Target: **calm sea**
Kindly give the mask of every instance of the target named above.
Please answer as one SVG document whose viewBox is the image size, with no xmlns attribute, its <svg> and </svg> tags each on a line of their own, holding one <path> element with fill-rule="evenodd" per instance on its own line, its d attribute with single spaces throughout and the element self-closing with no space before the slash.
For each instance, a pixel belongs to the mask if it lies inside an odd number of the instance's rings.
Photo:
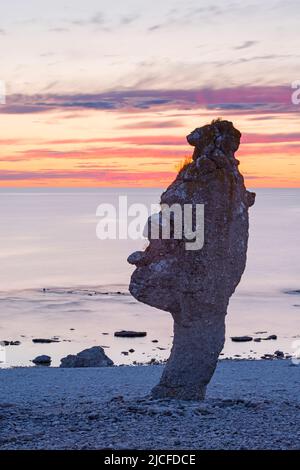
<svg viewBox="0 0 300 470">
<path fill-rule="evenodd" d="M 161 189 L 48 189 L 2 190 L 0 197 L 0 340 L 20 340 L 22 345 L 5 347 L 6 359 L 2 365 L 31 365 L 30 360 L 40 354 L 49 354 L 53 360 L 52 365 L 57 365 L 61 357 L 94 345 L 106 346 L 106 353 L 118 364 L 167 358 L 172 340 L 172 322 L 169 314 L 138 303 L 128 293 L 128 285 L 133 268 L 125 261 L 130 253 L 145 246 L 145 240 L 99 240 L 96 236 L 97 223 L 96 208 L 102 203 L 118 204 L 118 196 L 127 195 L 129 203 L 144 203 L 148 206 L 159 202 Z M 225 356 L 260 357 L 264 353 L 272 353 L 279 348 L 287 353 L 293 352 L 293 342 L 300 339 L 300 294 L 286 292 L 300 289 L 300 255 L 299 244 L 300 222 L 300 189 L 258 189 L 256 203 L 250 214 L 250 235 L 247 267 L 240 284 L 230 303 L 227 319 L 227 341 L 223 352 Z M 229 336 L 246 334 L 257 336 L 278 335 L 277 341 L 266 341 L 238 344 L 231 341 Z M 119 329 L 147 330 L 147 337 L 140 339 L 117 339 L 112 334 Z M 42 345 L 31 343 L 34 337 L 50 338 L 58 335 L 60 343 Z M 135 349 L 134 353 L 122 355 L 131 348 Z"/>
</svg>

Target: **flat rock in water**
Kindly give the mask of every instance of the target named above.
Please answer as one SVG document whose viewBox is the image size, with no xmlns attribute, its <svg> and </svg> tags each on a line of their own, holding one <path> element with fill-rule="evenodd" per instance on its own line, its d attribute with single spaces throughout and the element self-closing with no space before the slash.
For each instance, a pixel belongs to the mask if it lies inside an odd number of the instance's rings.
<svg viewBox="0 0 300 470">
<path fill-rule="evenodd" d="M 4 341 L 0 341 L 0 345 L 3 346 L 17 346 L 21 344 L 21 342 L 19 341 L 12 341 L 2 340 Z"/>
<path fill-rule="evenodd" d="M 39 365 L 50 365 L 51 363 L 51 357 L 47 355 L 42 355 L 38 356 L 34 359 L 32 361 L 34 364 Z"/>
<path fill-rule="evenodd" d="M 273 334 L 274 335 L 271 335 L 265 338 L 261 338 L 264 340 L 277 340 L 277 335 Z"/>
<path fill-rule="evenodd" d="M 284 291 L 285 294 L 298 295 L 300 294 L 300 289 L 296 289 L 294 290 L 288 290 Z"/>
<path fill-rule="evenodd" d="M 60 342 L 60 340 L 58 339 L 52 338 L 54 339 L 42 338 L 36 338 L 32 339 L 32 342 L 35 343 L 47 344 L 52 343 Z"/>
<path fill-rule="evenodd" d="M 249 336 L 237 336 L 235 337 L 231 337 L 231 340 L 234 342 L 248 342 L 253 340 L 253 337 Z"/>
<path fill-rule="evenodd" d="M 148 334 L 145 332 L 129 331 L 125 330 L 121 330 L 114 333 L 114 336 L 117 337 L 127 337 L 131 338 L 136 337 L 144 337 Z"/>
<path fill-rule="evenodd" d="M 95 346 L 93 347 L 82 351 L 76 355 L 69 355 L 66 357 L 61 359 L 60 367 L 65 368 L 95 367 L 105 367 L 114 365 L 113 361 L 107 357 L 103 349 L 99 346 Z"/>
</svg>

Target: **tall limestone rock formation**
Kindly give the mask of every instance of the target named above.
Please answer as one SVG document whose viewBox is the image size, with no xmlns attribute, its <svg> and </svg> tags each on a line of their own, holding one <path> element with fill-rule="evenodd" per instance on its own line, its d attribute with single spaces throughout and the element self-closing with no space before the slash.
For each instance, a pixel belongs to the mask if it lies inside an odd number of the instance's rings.
<svg viewBox="0 0 300 470">
<path fill-rule="evenodd" d="M 135 252 L 129 256 L 128 262 L 137 266 L 130 281 L 130 292 L 137 300 L 154 307 L 170 312 L 174 320 L 174 338 L 171 354 L 158 385 L 151 391 L 154 397 L 168 397 L 199 400 L 204 399 L 207 386 L 214 372 L 219 355 L 224 345 L 225 319 L 229 300 L 240 280 L 245 267 L 248 237 L 248 208 L 254 204 L 255 194 L 246 190 L 243 177 L 238 168 L 239 162 L 234 155 L 239 146 L 241 134 L 228 120 L 218 120 L 196 129 L 187 136 L 188 143 L 194 147 L 192 161 L 182 168 L 173 182 L 161 196 L 162 209 L 158 219 L 158 226 L 164 226 L 165 205 L 179 204 L 183 209 L 186 204 L 192 204 L 193 208 L 204 204 L 204 243 L 201 249 L 189 249 L 186 238 L 175 238 L 174 219 L 170 239 L 152 237 L 153 216 L 149 218 L 148 227 L 149 245 L 144 252 Z M 193 217 L 193 228 L 196 229 L 197 221 Z M 182 231 L 185 222 L 183 218 Z"/>
</svg>

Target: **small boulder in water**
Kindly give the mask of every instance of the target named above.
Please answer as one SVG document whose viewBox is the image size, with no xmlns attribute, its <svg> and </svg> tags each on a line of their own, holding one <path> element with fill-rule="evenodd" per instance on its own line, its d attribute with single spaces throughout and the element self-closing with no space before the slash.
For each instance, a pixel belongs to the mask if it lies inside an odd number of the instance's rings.
<svg viewBox="0 0 300 470">
<path fill-rule="evenodd" d="M 61 359 L 60 367 L 65 368 L 70 368 L 93 367 L 105 367 L 114 365 L 113 361 L 107 357 L 102 347 L 98 346 L 95 346 L 88 349 L 83 350 L 76 355 L 69 355 Z"/>
<path fill-rule="evenodd" d="M 37 365 L 49 366 L 51 363 L 51 357 L 47 355 L 42 355 L 38 356 L 34 359 L 33 358 L 32 362 Z"/>
<path fill-rule="evenodd" d="M 129 331 L 125 330 L 121 330 L 114 333 L 114 336 L 117 337 L 127 337 L 131 338 L 136 337 L 144 337 L 148 334 L 145 332 Z"/>
<path fill-rule="evenodd" d="M 19 341 L 12 341 L 2 340 L 1 342 L 0 340 L 0 345 L 3 346 L 17 346 L 21 344 L 21 342 Z"/>
<path fill-rule="evenodd" d="M 250 336 L 238 336 L 234 337 L 231 337 L 231 340 L 234 342 L 248 342 L 253 340 L 254 339 Z"/>
<path fill-rule="evenodd" d="M 32 342 L 35 343 L 46 344 L 59 342 L 61 341 L 57 338 L 47 339 L 49 338 L 36 338 L 32 339 Z"/>
<path fill-rule="evenodd" d="M 279 350 L 276 350 L 274 353 L 274 355 L 278 358 L 284 358 L 284 352 Z"/>
</svg>

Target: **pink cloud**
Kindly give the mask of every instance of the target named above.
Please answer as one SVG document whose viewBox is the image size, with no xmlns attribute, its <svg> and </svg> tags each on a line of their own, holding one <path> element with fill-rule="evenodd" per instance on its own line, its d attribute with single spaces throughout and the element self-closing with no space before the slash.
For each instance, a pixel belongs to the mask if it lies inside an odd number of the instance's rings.
<svg viewBox="0 0 300 470">
<path fill-rule="evenodd" d="M 7 104 L 0 108 L 0 113 L 17 114 L 28 114 L 41 113 L 49 111 L 67 111 L 69 115 L 78 110 L 93 111 L 116 111 L 139 112 L 147 110 L 182 109 L 189 109 L 202 108 L 213 109 L 225 112 L 234 111 L 242 113 L 272 112 L 295 112 L 295 107 L 291 103 L 291 88 L 287 86 L 243 86 L 217 89 L 213 88 L 205 88 L 185 90 L 117 90 L 101 93 L 82 94 L 78 93 L 33 95 L 7 95 Z"/>
</svg>

